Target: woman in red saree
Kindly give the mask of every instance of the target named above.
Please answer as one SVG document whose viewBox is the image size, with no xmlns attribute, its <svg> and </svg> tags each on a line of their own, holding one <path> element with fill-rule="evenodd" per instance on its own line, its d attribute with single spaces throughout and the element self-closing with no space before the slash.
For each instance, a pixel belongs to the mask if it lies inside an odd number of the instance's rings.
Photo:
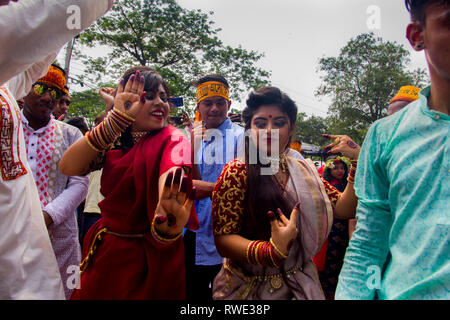
<svg viewBox="0 0 450 320">
<path fill-rule="evenodd" d="M 198 224 L 193 206 L 194 189 L 189 195 L 192 186 L 191 153 L 190 144 L 179 130 L 167 124 L 169 114 L 168 89 L 164 81 L 154 70 L 144 67 L 137 67 L 127 71 L 117 89 L 113 108 L 103 122 L 75 144 L 64 155 L 60 163 L 60 170 L 69 175 L 85 173 L 102 166 L 101 191 L 105 199 L 99 203 L 102 217 L 87 233 L 83 245 L 83 258 L 80 266 L 81 278 L 80 288 L 74 291 L 71 299 L 185 299 L 185 281 L 184 250 L 181 235 L 184 227 L 196 228 Z"/>
</svg>

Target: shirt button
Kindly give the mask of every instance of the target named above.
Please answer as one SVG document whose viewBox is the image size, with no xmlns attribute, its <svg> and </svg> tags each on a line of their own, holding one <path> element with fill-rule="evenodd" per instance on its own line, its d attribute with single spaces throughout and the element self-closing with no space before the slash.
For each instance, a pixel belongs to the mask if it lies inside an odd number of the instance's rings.
<svg viewBox="0 0 450 320">
<path fill-rule="evenodd" d="M 436 120 L 440 119 L 440 117 L 437 113 L 436 115 L 435 113 L 434 118 Z"/>
</svg>

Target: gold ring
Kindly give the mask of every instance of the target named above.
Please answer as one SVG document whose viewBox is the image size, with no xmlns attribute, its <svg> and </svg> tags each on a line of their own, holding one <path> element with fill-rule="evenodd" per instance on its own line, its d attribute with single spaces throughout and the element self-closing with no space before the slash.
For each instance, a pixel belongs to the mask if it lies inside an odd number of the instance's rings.
<svg viewBox="0 0 450 320">
<path fill-rule="evenodd" d="M 340 138 L 338 137 L 333 141 L 333 145 L 338 145 L 340 142 Z"/>
<path fill-rule="evenodd" d="M 135 90 L 130 90 L 131 93 L 137 94 L 138 92 Z"/>
</svg>

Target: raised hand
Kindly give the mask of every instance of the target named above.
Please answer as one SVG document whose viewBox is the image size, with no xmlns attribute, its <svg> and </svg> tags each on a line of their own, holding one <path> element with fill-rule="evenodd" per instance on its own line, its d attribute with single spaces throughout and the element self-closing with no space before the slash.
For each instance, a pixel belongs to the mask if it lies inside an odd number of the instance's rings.
<svg viewBox="0 0 450 320">
<path fill-rule="evenodd" d="M 170 172 L 167 176 L 159 202 L 155 211 L 155 227 L 160 234 L 165 235 L 170 238 L 180 234 L 188 221 L 195 196 L 195 189 L 193 189 L 187 198 L 187 191 L 189 182 L 189 178 L 183 174 L 183 168 L 176 168 L 175 173 Z"/>
<path fill-rule="evenodd" d="M 289 219 L 278 209 L 280 220 L 276 219 L 276 217 L 274 213 L 270 211 L 267 213 L 271 224 L 271 232 L 272 240 L 277 249 L 279 249 L 286 257 L 289 253 L 290 247 L 297 236 L 298 230 L 296 226 L 297 222 L 297 217 L 299 213 L 300 209 L 300 203 L 297 203 L 292 211 Z"/>
<path fill-rule="evenodd" d="M 105 101 L 106 105 L 106 111 L 108 112 L 113 107 L 114 103 L 114 96 L 116 89 L 107 87 L 103 88 L 101 88 L 99 92 L 100 97 Z"/>
<path fill-rule="evenodd" d="M 324 137 L 334 140 L 332 144 L 326 146 L 324 149 L 330 153 L 340 153 L 345 156 L 352 160 L 357 160 L 361 149 L 359 145 L 354 142 L 349 136 L 345 135 L 333 135 L 323 134 Z"/>
<path fill-rule="evenodd" d="M 145 98 L 145 92 L 143 92 L 145 84 L 145 78 L 141 76 L 139 71 L 136 71 L 136 73 L 130 76 L 130 77 L 124 88 L 124 79 L 122 79 L 117 89 L 116 95 L 114 99 L 114 108 L 116 108 L 120 111 L 125 113 L 131 117 L 135 119 L 146 101 Z"/>
<path fill-rule="evenodd" d="M 183 123 L 184 128 L 185 127 L 191 127 L 191 126 L 193 127 L 192 123 L 189 117 L 186 113 L 184 113 L 181 115 L 181 119 Z"/>
</svg>

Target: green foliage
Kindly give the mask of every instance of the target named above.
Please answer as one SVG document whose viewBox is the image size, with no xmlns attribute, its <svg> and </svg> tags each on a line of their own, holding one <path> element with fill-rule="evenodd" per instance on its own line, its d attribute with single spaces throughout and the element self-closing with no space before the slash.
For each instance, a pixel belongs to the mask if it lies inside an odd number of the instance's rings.
<svg viewBox="0 0 450 320">
<path fill-rule="evenodd" d="M 213 13 L 206 14 L 199 10 L 188 10 L 181 7 L 173 0 L 117 0 L 111 12 L 102 18 L 81 34 L 81 43 L 88 47 L 104 46 L 113 49 L 103 57 L 93 58 L 83 54 L 78 49 L 76 55 L 87 67 L 83 77 L 91 82 L 110 80 L 117 82 L 126 69 L 133 66 L 142 65 L 153 67 L 159 72 L 168 83 L 173 96 L 184 96 L 186 105 L 193 107 L 195 103 L 195 93 L 192 87 L 192 82 L 202 75 L 209 73 L 216 73 L 224 75 L 230 83 L 232 98 L 237 101 L 245 90 L 269 84 L 268 79 L 270 73 L 254 66 L 264 55 L 253 51 L 247 51 L 240 46 L 236 48 L 224 45 L 218 38 L 219 29 L 215 28 L 211 17 Z"/>
<path fill-rule="evenodd" d="M 90 127 L 94 123 L 94 119 L 105 110 L 105 102 L 101 98 L 97 90 L 92 89 L 80 92 L 73 92 L 71 96 L 71 105 L 70 103 L 68 118 L 76 116 L 80 116 L 85 118 Z"/>
<path fill-rule="evenodd" d="M 299 113 L 297 116 L 296 127 L 297 125 L 297 133 L 293 140 L 297 140 L 301 142 L 306 143 L 313 144 L 318 146 L 322 146 L 327 145 L 328 139 L 322 137 L 322 134 L 328 133 L 328 126 L 325 118 L 317 116 L 310 116 L 308 119 L 305 113 Z"/>
<path fill-rule="evenodd" d="M 316 92 L 316 96 L 330 96 L 332 100 L 327 121 L 329 125 L 329 130 L 336 134 L 346 134 L 352 137 L 357 142 L 362 142 L 368 127 L 377 120 L 387 115 L 387 109 L 390 99 L 397 93 L 401 86 L 410 85 L 424 87 L 428 81 L 426 70 L 420 69 L 408 72 L 407 67 L 410 62 L 409 52 L 396 42 L 384 41 L 380 38 L 376 38 L 373 33 L 360 35 L 350 40 L 341 50 L 339 56 L 320 58 L 318 70 L 325 74 L 321 78 L 323 83 Z"/>
</svg>

